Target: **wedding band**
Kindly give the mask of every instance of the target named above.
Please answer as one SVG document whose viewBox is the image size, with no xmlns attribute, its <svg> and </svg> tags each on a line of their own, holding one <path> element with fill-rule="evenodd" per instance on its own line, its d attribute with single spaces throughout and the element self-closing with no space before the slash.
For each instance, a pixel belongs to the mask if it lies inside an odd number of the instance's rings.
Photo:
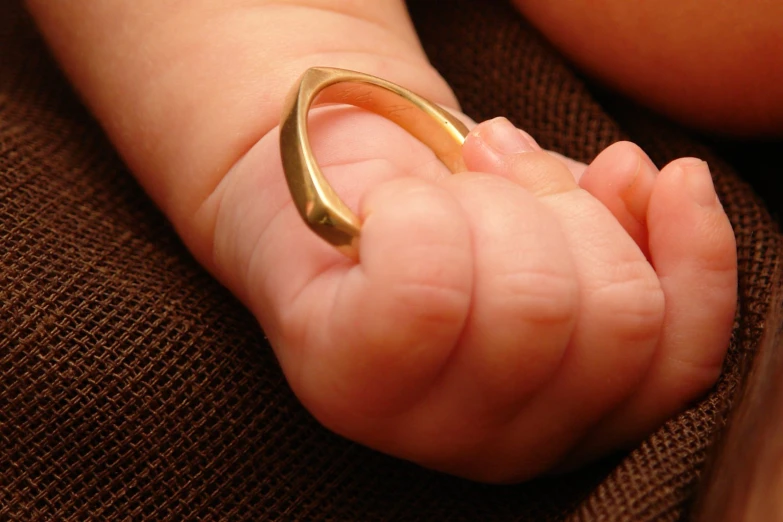
<svg viewBox="0 0 783 522">
<path fill-rule="evenodd" d="M 280 132 L 280 151 L 287 183 L 295 205 L 304 221 L 317 235 L 354 260 L 358 260 L 361 224 L 359 219 L 337 195 L 324 176 L 312 152 L 308 137 L 307 115 L 314 102 L 347 104 L 357 106 L 391 120 L 430 148 L 453 173 L 465 171 L 461 148 L 468 131 L 467 127 L 457 118 L 433 103 L 400 86 L 380 78 L 357 72 L 333 68 L 317 67 L 308 69 L 296 83 L 285 101 Z"/>
</svg>

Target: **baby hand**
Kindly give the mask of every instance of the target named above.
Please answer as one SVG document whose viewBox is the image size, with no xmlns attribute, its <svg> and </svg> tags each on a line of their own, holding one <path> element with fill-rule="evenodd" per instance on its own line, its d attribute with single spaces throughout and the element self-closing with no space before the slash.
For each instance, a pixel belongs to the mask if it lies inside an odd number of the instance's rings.
<svg viewBox="0 0 783 522">
<path fill-rule="evenodd" d="M 733 232 L 715 194 L 706 164 L 695 159 L 679 159 L 659 172 L 636 146 L 618 143 L 601 154 L 577 181 L 567 167 L 502 118 L 478 125 L 465 142 L 464 157 L 470 172 L 451 175 L 430 151 L 387 120 L 356 109 L 332 107 L 313 110 L 310 134 L 316 156 L 335 189 L 363 220 L 360 263 L 349 261 L 306 229 L 289 198 L 277 148 L 277 132 L 269 133 L 230 171 L 205 207 L 215 212 L 213 267 L 258 317 L 276 352 L 289 383 L 304 405 L 327 427 L 358 442 L 429 467 L 480 480 L 517 482 L 556 467 L 581 462 L 638 440 L 708 389 L 718 376 L 731 329 L 736 299 L 736 262 Z"/>
</svg>

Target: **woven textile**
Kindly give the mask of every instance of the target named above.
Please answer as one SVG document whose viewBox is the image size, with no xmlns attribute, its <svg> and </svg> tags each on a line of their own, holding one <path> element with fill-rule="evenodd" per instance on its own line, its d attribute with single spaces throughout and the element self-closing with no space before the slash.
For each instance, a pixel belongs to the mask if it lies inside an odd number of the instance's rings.
<svg viewBox="0 0 783 522">
<path fill-rule="evenodd" d="M 57 70 L 21 7 L 13 0 L 0 3 L 0 520 L 222 520 L 447 521 L 676 520 L 686 517 L 714 439 L 729 414 L 732 395 L 762 333 L 782 239 L 764 206 L 743 180 L 774 174 L 775 166 L 745 159 L 743 147 L 700 143 L 681 130 L 588 87 L 504 1 L 442 2 L 410 2 L 412 15 L 432 61 L 453 86 L 466 112 L 477 120 L 503 114 L 531 133 L 546 147 L 587 162 L 611 142 L 627 137 L 639 143 L 659 166 L 678 156 L 693 155 L 707 159 L 737 234 L 740 269 L 740 310 L 724 374 L 710 396 L 668 423 L 630 453 L 606 460 L 575 474 L 502 487 L 480 485 L 430 472 L 350 443 L 324 430 L 303 410 L 289 390 L 263 334 L 252 317 L 193 261 L 161 214 L 149 202 Z"/>
</svg>

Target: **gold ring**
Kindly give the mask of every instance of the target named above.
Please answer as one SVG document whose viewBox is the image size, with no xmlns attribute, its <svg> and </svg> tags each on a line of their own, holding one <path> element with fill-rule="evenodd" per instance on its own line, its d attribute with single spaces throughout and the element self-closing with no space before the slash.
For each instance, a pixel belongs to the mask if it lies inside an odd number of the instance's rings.
<svg viewBox="0 0 783 522">
<path fill-rule="evenodd" d="M 358 260 L 361 222 L 332 189 L 319 167 L 310 147 L 307 130 L 307 113 L 320 93 L 319 102 L 349 104 L 371 111 L 392 121 L 433 150 L 436 156 L 454 173 L 465 170 L 461 148 L 468 131 L 467 127 L 457 118 L 433 103 L 394 83 L 362 73 L 334 68 L 317 67 L 308 69 L 297 82 L 285 101 L 280 132 L 280 149 L 285 175 L 294 203 L 305 222 L 316 234 L 352 259 Z M 335 87 L 322 93 L 329 86 Z"/>
</svg>

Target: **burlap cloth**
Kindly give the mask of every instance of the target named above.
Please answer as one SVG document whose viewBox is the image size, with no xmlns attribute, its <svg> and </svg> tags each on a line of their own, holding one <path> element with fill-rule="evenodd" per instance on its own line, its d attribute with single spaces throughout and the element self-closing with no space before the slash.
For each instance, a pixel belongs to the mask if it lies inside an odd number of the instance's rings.
<svg viewBox="0 0 783 522">
<path fill-rule="evenodd" d="M 536 136 L 543 145 L 586 162 L 609 143 L 627 136 L 639 143 L 659 165 L 678 156 L 696 155 L 708 160 L 738 239 L 740 270 L 740 315 L 722 379 L 708 398 L 660 429 L 630 454 L 607 460 L 576 474 L 507 487 L 484 486 L 444 476 L 376 453 L 332 435 L 313 421 L 291 394 L 263 334 L 251 316 L 192 260 L 160 213 L 148 201 L 64 81 L 17 2 L 6 0 L 0 9 L 0 520 L 250 520 L 421 521 L 677 520 L 686 517 L 716 432 L 724 425 L 746 356 L 752 355 L 762 333 L 781 237 L 764 207 L 738 175 L 754 180 L 780 173 L 776 164 L 751 159 L 746 146 L 703 145 L 672 125 L 655 120 L 607 95 L 596 96 L 505 2 L 414 2 L 410 7 L 429 54 L 456 91 L 467 113 L 478 119 L 504 114 Z"/>
</svg>

